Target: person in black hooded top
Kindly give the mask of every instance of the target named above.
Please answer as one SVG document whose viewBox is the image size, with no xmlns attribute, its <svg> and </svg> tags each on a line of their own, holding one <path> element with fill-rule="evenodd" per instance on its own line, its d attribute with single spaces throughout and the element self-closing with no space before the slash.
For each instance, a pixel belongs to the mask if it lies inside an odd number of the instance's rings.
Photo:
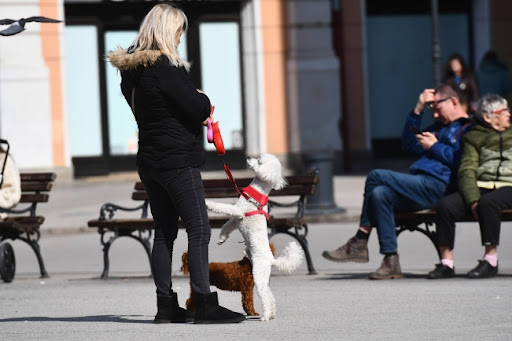
<svg viewBox="0 0 512 341">
<path fill-rule="evenodd" d="M 203 127 L 211 114 L 211 105 L 208 97 L 194 86 L 189 76 L 190 63 L 179 56 L 177 49 L 183 32 L 187 29 L 188 21 L 183 11 L 170 4 L 156 4 L 142 21 L 137 37 L 129 48 L 112 51 L 107 55 L 107 60 L 121 72 L 121 90 L 135 116 L 139 130 L 139 148 L 137 156 L 138 172 L 147 192 L 155 225 L 155 234 L 152 255 L 152 269 L 156 287 L 158 312 L 155 317 L 154 323 L 185 322 L 194 319 L 194 323 L 224 323 L 239 322 L 245 319 L 243 315 L 219 306 L 216 292 L 210 292 L 208 253 L 211 234 L 205 203 L 203 185 L 199 168 L 203 151 Z M 173 245 L 178 233 L 178 220 L 181 216 L 188 235 L 188 258 L 191 282 L 197 305 L 195 314 L 179 307 L 177 295 L 172 289 L 171 272 Z"/>
</svg>

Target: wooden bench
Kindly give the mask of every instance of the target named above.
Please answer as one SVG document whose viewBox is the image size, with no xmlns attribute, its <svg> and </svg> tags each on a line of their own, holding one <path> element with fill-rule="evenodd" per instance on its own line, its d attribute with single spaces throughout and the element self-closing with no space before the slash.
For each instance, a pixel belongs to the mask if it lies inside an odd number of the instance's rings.
<svg viewBox="0 0 512 341">
<path fill-rule="evenodd" d="M 8 217 L 0 222 L 0 243 L 8 239 L 25 241 L 32 248 L 38 260 L 40 270 L 41 278 L 48 278 L 49 276 L 46 270 L 39 246 L 40 234 L 40 228 L 46 218 L 37 214 L 37 207 L 39 203 L 46 203 L 49 199 L 49 193 L 53 187 L 53 183 L 56 177 L 56 173 L 21 173 L 21 198 L 19 203 L 13 208 L 0 210 L 7 213 Z M 14 264 L 1 264 L 12 269 L 14 272 Z M 6 257 L 3 261 L 9 261 L 10 257 Z M 13 278 L 15 273 L 12 273 Z"/>
<path fill-rule="evenodd" d="M 428 237 L 436 249 L 440 260 L 441 258 L 437 233 L 435 229 L 435 223 L 436 211 L 433 209 L 406 213 L 396 213 L 395 218 L 397 237 L 404 231 L 418 231 Z M 512 221 L 512 209 L 507 209 L 502 211 L 502 221 Z M 471 214 L 467 214 L 461 219 L 456 222 L 476 222 L 475 218 Z"/>
<path fill-rule="evenodd" d="M 109 250 L 115 240 L 120 237 L 130 237 L 140 242 L 143 246 L 151 263 L 151 245 L 150 240 L 153 228 L 153 219 L 148 217 L 148 197 L 142 182 L 136 182 L 132 195 L 132 199 L 142 203 L 134 208 L 123 207 L 109 202 L 101 206 L 99 218 L 88 222 L 88 227 L 98 229 L 103 247 L 104 267 L 101 278 L 108 279 L 109 267 Z M 268 222 L 269 238 L 276 234 L 283 233 L 295 238 L 303 249 L 305 254 L 309 273 L 316 274 L 312 261 L 307 242 L 308 226 L 304 214 L 304 207 L 307 196 L 316 194 L 319 178 L 318 172 L 302 176 L 287 176 L 288 186 L 279 191 L 272 191 L 269 196 L 269 210 L 270 218 Z M 227 179 L 208 179 L 203 181 L 205 192 L 205 197 L 209 199 L 224 198 L 237 198 L 238 194 L 232 183 Z M 135 218 L 114 218 L 117 210 L 124 211 L 140 211 L 140 216 Z M 209 221 L 212 228 L 221 228 L 228 218 L 210 215 Z M 235 180 L 240 189 L 249 185 L 253 178 L 241 178 Z M 286 213 L 278 215 L 273 214 L 280 211 L 275 209 L 284 207 L 292 208 L 293 213 Z M 293 197 L 293 202 L 279 202 L 272 198 L 278 197 Z M 185 227 L 180 220 L 180 229 Z"/>
</svg>

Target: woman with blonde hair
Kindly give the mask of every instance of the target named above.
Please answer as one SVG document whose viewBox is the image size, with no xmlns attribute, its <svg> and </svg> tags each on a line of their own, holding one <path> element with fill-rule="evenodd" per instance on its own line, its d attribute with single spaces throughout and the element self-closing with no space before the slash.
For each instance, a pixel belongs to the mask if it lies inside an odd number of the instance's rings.
<svg viewBox="0 0 512 341">
<path fill-rule="evenodd" d="M 230 323 L 244 321 L 244 315 L 229 310 L 218 305 L 217 292 L 210 292 L 208 254 L 211 232 L 205 202 L 203 185 L 199 168 L 203 155 L 203 128 L 211 112 L 211 105 L 208 97 L 193 85 L 188 73 L 191 64 L 178 55 L 178 47 L 183 32 L 187 29 L 188 21 L 184 12 L 172 5 L 163 3 L 154 6 L 142 22 L 137 36 L 129 49 L 119 49 L 108 54 L 107 59 L 122 73 L 121 89 L 136 118 L 139 130 L 139 148 L 137 156 L 138 172 L 148 194 L 151 210 L 155 224 L 155 234 L 152 255 L 152 269 L 156 287 L 158 312 L 155 317 L 154 323 L 185 322 L 193 320 L 197 323 Z M 179 307 L 177 295 L 172 289 L 171 272 L 173 245 L 177 236 L 179 217 L 184 222 L 188 236 L 188 260 L 192 287 L 197 303 L 195 314 Z"/>
</svg>

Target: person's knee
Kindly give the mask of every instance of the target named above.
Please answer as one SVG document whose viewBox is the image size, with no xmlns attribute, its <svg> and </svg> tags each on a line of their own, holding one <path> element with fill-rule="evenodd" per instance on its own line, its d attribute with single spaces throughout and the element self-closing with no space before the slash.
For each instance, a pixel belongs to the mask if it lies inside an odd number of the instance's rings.
<svg viewBox="0 0 512 341">
<path fill-rule="evenodd" d="M 446 196 L 445 198 L 441 198 L 438 202 L 436 206 L 436 210 L 438 214 L 443 214 L 449 212 L 452 205 L 451 205 L 449 200 L 446 199 Z"/>
<path fill-rule="evenodd" d="M 484 196 L 483 196 L 478 200 L 477 210 L 479 214 L 485 214 L 494 211 L 498 211 L 500 210 L 497 206 L 493 201 L 493 200 L 488 197 Z"/>
<path fill-rule="evenodd" d="M 367 176 L 366 182 L 371 182 L 378 181 L 381 177 L 383 173 L 384 170 L 380 169 L 375 169 L 371 171 L 370 172 Z"/>
<path fill-rule="evenodd" d="M 374 204 L 380 204 L 389 200 L 391 200 L 390 199 L 392 195 L 392 191 L 389 187 L 385 186 L 376 186 L 372 192 L 372 200 Z"/>
</svg>

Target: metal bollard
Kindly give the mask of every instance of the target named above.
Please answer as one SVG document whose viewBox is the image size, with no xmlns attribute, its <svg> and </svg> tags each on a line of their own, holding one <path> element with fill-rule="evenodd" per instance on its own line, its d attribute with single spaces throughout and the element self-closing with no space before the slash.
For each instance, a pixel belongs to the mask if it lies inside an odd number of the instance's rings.
<svg viewBox="0 0 512 341">
<path fill-rule="evenodd" d="M 328 150 L 305 154 L 303 156 L 304 164 L 307 170 L 312 170 L 317 169 L 319 173 L 320 179 L 317 189 L 317 195 L 308 196 L 305 207 L 305 215 L 315 215 L 341 213 L 347 212 L 344 208 L 336 206 L 333 197 L 333 152 Z"/>
</svg>

